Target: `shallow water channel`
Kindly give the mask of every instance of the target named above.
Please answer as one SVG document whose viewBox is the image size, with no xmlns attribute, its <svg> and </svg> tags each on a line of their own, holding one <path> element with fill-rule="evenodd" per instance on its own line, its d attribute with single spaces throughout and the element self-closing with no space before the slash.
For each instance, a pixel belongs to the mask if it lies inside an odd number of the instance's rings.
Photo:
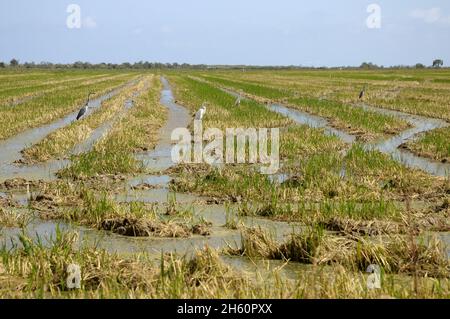
<svg viewBox="0 0 450 319">
<path fill-rule="evenodd" d="M 450 163 L 443 163 L 427 158 L 416 155 L 406 149 L 398 148 L 403 144 L 413 139 L 418 137 L 418 134 L 428 132 L 435 129 L 449 126 L 450 124 L 442 120 L 438 119 L 414 115 L 398 111 L 390 110 L 362 104 L 358 106 L 369 112 L 375 112 L 405 120 L 413 127 L 394 136 L 383 138 L 374 142 L 362 144 L 368 150 L 374 149 L 389 155 L 395 160 L 405 166 L 422 170 L 432 175 L 445 177 L 450 175 Z M 356 141 L 356 136 L 339 129 L 332 127 L 326 119 L 309 113 L 293 109 L 277 103 L 266 106 L 271 110 L 289 118 L 299 124 L 323 129 L 325 134 L 336 136 L 346 143 L 351 144 Z M 230 89 L 220 88 L 225 92 L 236 97 L 244 99 L 241 94 Z"/>
<path fill-rule="evenodd" d="M 75 121 L 78 111 L 76 111 L 52 123 L 36 128 L 30 129 L 4 141 L 0 141 L 0 183 L 8 179 L 23 178 L 29 181 L 38 180 L 50 181 L 55 179 L 55 173 L 71 164 L 68 159 L 55 159 L 42 163 L 31 165 L 16 164 L 15 162 L 20 161 L 22 157 L 21 151 L 26 148 L 37 143 L 53 132 L 69 125 Z M 87 139 L 76 146 L 70 153 L 75 155 L 87 151 L 103 136 L 109 131 L 117 117 L 112 120 L 104 123 L 93 131 Z M 139 80 L 133 80 L 126 84 L 90 101 L 87 116 L 89 116 L 93 111 L 101 106 L 102 102 L 111 98 L 120 93 L 124 88 L 132 85 Z M 130 107 L 130 100 L 125 103 L 124 110 Z"/>
</svg>

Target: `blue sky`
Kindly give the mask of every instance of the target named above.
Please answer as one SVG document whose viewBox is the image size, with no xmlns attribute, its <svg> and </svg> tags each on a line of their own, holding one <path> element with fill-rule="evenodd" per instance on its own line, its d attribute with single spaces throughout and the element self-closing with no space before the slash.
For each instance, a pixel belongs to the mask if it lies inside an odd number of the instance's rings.
<svg viewBox="0 0 450 319">
<path fill-rule="evenodd" d="M 90 0 L 0 0 L 0 61 L 8 61 L 14 57 L 22 61 L 45 61 L 66 63 L 78 61 L 122 63 L 126 61 L 133 62 L 141 60 L 166 62 L 218 64 L 293 65 L 321 66 L 358 65 L 365 60 L 384 65 L 413 64 L 419 62 L 429 65 L 434 58 L 442 58 L 447 66 L 450 61 L 450 1 L 446 0 L 340 0 L 318 0 L 312 1 L 290 0 L 131 0 L 124 1 Z M 81 7 L 82 28 L 70 29 L 66 26 L 67 6 L 73 3 Z M 377 3 L 381 9 L 381 29 L 369 29 L 366 24 L 368 4 Z"/>
</svg>

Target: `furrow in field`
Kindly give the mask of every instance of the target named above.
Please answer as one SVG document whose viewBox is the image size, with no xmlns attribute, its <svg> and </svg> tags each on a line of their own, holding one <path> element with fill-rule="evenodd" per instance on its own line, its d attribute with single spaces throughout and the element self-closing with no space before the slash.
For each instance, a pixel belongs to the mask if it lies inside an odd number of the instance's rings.
<svg viewBox="0 0 450 319">
<path fill-rule="evenodd" d="M 448 121 L 450 120 L 449 104 L 450 88 L 444 80 L 447 73 L 443 71 L 435 73 L 427 72 L 420 80 L 408 76 L 409 80 L 405 80 L 403 75 L 399 74 L 393 77 L 387 76 L 378 76 L 374 71 L 375 78 L 365 80 L 359 77 L 359 72 L 348 72 L 345 77 L 339 77 L 339 72 L 335 71 L 329 72 L 316 72 L 316 74 L 308 72 L 283 72 L 279 73 L 273 72 L 269 74 L 264 72 L 249 73 L 218 73 L 213 75 L 201 74 L 207 77 L 218 77 L 225 80 L 241 82 L 254 85 L 267 86 L 269 82 L 271 87 L 288 90 L 309 97 L 329 99 L 352 104 L 356 101 L 361 89 L 366 85 L 366 93 L 363 99 L 369 104 L 379 107 L 432 118 L 438 118 Z"/>
<path fill-rule="evenodd" d="M 54 159 L 43 163 L 32 165 L 15 165 L 11 162 L 7 162 L 0 166 L 0 181 L 18 178 L 30 181 L 42 180 L 47 181 L 55 180 L 57 172 L 67 167 L 71 164 L 71 160 L 67 159 Z M 93 148 L 96 143 L 101 140 L 124 115 L 130 108 L 134 106 L 133 98 L 145 91 L 145 87 L 139 87 L 140 91 L 138 91 L 121 100 L 122 110 L 119 109 L 113 117 L 107 120 L 90 132 L 89 136 L 88 136 L 78 144 L 74 145 L 69 153 L 72 155 L 79 155 L 88 151 Z M 107 98 L 111 98 L 111 94 L 100 98 L 97 102 L 97 105 Z M 76 114 L 72 114 L 71 122 Z M 119 90 L 113 93 L 115 94 L 119 94 Z M 15 143 L 16 151 L 19 147 Z M 56 127 L 54 124 L 52 128 Z"/>
<path fill-rule="evenodd" d="M 11 108 L 4 108 L 0 109 L 0 139 L 5 139 L 13 136 L 23 131 L 34 127 L 38 127 L 50 123 L 56 119 L 65 116 L 70 113 L 80 109 L 82 104 L 86 101 L 87 94 L 90 92 L 95 92 L 97 96 L 104 95 L 118 87 L 122 86 L 132 77 L 128 76 L 115 79 L 105 80 L 106 81 L 99 80 L 93 83 L 80 85 L 69 90 L 65 90 L 37 98 L 30 101 Z"/>
<path fill-rule="evenodd" d="M 82 81 L 88 79 L 92 79 L 106 77 L 111 75 L 108 74 L 96 74 L 88 76 L 84 75 L 73 76 L 61 79 L 45 79 L 37 81 L 29 82 L 10 83 L 10 85 L 0 87 L 0 96 L 3 98 L 9 96 L 13 98 L 18 95 L 30 93 L 39 89 L 44 89 L 52 86 L 65 84 L 70 83 L 76 81 Z"/>
<path fill-rule="evenodd" d="M 368 149 L 374 149 L 390 155 L 397 161 L 408 167 L 421 169 L 433 175 L 440 176 L 448 176 L 450 172 L 450 164 L 438 162 L 429 159 L 412 153 L 404 149 L 399 149 L 400 146 L 415 137 L 420 133 L 431 131 L 438 128 L 447 127 L 449 124 L 442 120 L 423 117 L 397 111 L 383 109 L 364 104 L 359 106 L 366 111 L 394 117 L 408 122 L 412 127 L 392 137 L 383 139 L 379 139 L 371 143 L 365 143 L 364 147 Z M 339 136 L 344 141 L 348 143 L 352 143 L 357 140 L 357 136 L 335 128 L 328 123 L 327 119 L 312 115 L 308 113 L 295 110 L 280 104 L 270 104 L 270 109 L 289 117 L 298 123 L 316 127 L 324 128 L 328 134 Z M 241 96 L 242 93 L 231 90 L 228 88 L 223 90 L 229 93 L 236 97 Z M 248 98 L 252 98 L 251 94 Z"/>
<path fill-rule="evenodd" d="M 56 83 L 34 88 L 30 92 L 24 93 L 17 92 L 17 90 L 13 90 L 8 94 L 4 94 L 0 93 L 0 108 L 13 107 L 18 105 L 32 100 L 32 99 L 41 97 L 45 95 L 53 93 L 64 90 L 68 90 L 79 87 L 85 85 L 92 85 L 98 83 L 115 79 L 119 79 L 127 75 L 115 75 L 113 76 L 103 76 L 85 77 L 76 79 L 72 79 L 61 81 L 63 84 Z"/>
<path fill-rule="evenodd" d="M 391 116 L 377 113 L 369 110 L 363 110 L 348 104 L 335 101 L 306 96 L 303 94 L 298 94 L 285 88 L 275 88 L 249 83 L 240 82 L 213 77 L 204 77 L 195 79 L 210 81 L 223 88 L 228 88 L 236 90 L 240 90 L 243 95 L 263 103 L 281 103 L 291 108 L 319 116 L 326 119 L 329 124 L 335 128 L 357 136 L 358 140 L 367 141 L 397 133 L 408 127 L 408 123 L 400 119 L 397 119 Z"/>
<path fill-rule="evenodd" d="M 72 147 L 86 138 L 99 126 L 103 123 L 108 121 L 121 111 L 123 105 L 133 91 L 141 91 L 143 85 L 147 82 L 143 79 L 135 84 L 125 88 L 117 95 L 108 100 L 104 101 L 101 106 L 96 109 L 88 111 L 88 116 L 84 117 L 78 121 L 72 122 L 69 126 L 61 128 L 51 133 L 36 144 L 22 150 L 23 158 L 26 163 L 41 162 L 54 158 L 64 157 Z"/>
<path fill-rule="evenodd" d="M 109 174 L 117 175 L 138 173 L 142 171 L 140 163 L 134 158 L 133 153 L 149 149 L 153 147 L 157 140 L 154 132 L 163 122 L 165 118 L 165 113 L 163 108 L 158 104 L 159 86 L 159 80 L 152 76 L 152 88 L 138 99 L 134 100 L 137 106 L 117 123 L 107 136 L 98 143 L 95 146 L 91 151 L 83 154 L 75 158 L 73 164 L 61 173 L 61 176 L 69 177 L 75 179 L 80 179 L 87 178 Z"/>
<path fill-rule="evenodd" d="M 0 164 L 10 164 L 21 159 L 22 158 L 21 151 L 31 145 L 35 144 L 47 136 L 47 135 L 56 130 L 71 124 L 75 120 L 78 110 L 77 110 L 50 124 L 27 130 L 13 137 L 6 140 L 0 141 Z M 99 108 L 102 102 L 118 94 L 122 90 L 124 86 L 130 86 L 135 81 L 132 81 L 121 87 L 115 89 L 90 101 L 89 107 L 93 109 Z"/>
</svg>

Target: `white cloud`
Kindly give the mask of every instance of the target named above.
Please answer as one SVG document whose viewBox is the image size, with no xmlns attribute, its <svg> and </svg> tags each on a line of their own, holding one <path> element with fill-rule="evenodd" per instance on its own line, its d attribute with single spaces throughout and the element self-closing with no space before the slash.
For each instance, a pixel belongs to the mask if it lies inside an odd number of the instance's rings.
<svg viewBox="0 0 450 319">
<path fill-rule="evenodd" d="M 84 18 L 82 22 L 82 27 L 90 29 L 96 28 L 97 26 L 97 24 L 94 18 L 87 16 L 89 17 Z"/>
<path fill-rule="evenodd" d="M 446 16 L 443 14 L 441 9 L 437 7 L 432 7 L 434 8 L 426 9 L 417 9 L 411 12 L 410 15 L 413 18 L 421 20 L 429 24 L 434 24 L 436 23 L 450 25 L 450 16 Z"/>
</svg>

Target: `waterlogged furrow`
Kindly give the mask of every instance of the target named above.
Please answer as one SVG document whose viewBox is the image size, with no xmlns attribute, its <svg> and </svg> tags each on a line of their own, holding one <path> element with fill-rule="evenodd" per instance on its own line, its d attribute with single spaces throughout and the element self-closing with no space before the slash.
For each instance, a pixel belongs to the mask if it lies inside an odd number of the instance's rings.
<svg viewBox="0 0 450 319">
<path fill-rule="evenodd" d="M 415 139 L 403 145 L 404 147 L 418 155 L 439 161 L 443 163 L 450 163 L 450 130 L 449 126 L 444 128 L 441 128 L 422 134 Z"/>
<path fill-rule="evenodd" d="M 369 110 L 362 110 L 353 106 L 330 100 L 309 97 L 286 88 L 278 89 L 256 84 L 251 84 L 245 83 L 213 77 L 202 76 L 203 78 L 226 88 L 231 88 L 235 90 L 242 90 L 242 92 L 252 98 L 258 99 L 266 99 L 264 102 L 276 101 L 284 103 L 292 108 L 326 118 L 334 128 L 341 129 L 354 135 L 358 135 L 360 139 L 369 140 L 386 135 L 398 132 L 407 127 L 407 123 L 401 120 L 388 115 L 378 114 Z"/>
<path fill-rule="evenodd" d="M 113 76 L 106 74 L 98 74 L 100 75 L 95 75 L 72 77 L 62 80 L 57 80 L 47 81 L 29 86 L 24 85 L 7 89 L 0 90 L 0 107 L 14 106 L 37 97 L 56 91 L 78 86 L 81 84 L 92 84 L 92 81 L 97 80 L 107 80 L 113 78 L 120 77 L 120 75 Z"/>
<path fill-rule="evenodd" d="M 357 142 L 349 148 L 339 140 L 343 135 L 336 136 L 330 131 L 326 137 L 328 127 L 321 128 L 323 124 L 315 118 L 302 118 L 303 114 L 294 111 L 294 116 L 288 115 L 295 122 L 306 125 L 290 126 L 281 131 L 280 152 L 282 164 L 280 175 L 271 179 L 246 165 L 225 166 L 220 170 L 195 165 L 177 168 L 177 180 L 173 188 L 180 192 L 193 192 L 227 201 L 255 201 L 268 204 L 249 210 L 264 216 L 271 216 L 275 218 L 296 218 L 300 216 L 325 212 L 326 205 L 319 209 L 306 210 L 284 209 L 282 202 L 320 201 L 342 202 L 348 215 L 360 218 L 364 216 L 375 216 L 379 218 L 390 218 L 396 215 L 397 209 L 387 209 L 384 204 L 376 205 L 387 201 L 387 206 L 395 207 L 392 201 L 401 198 L 406 194 L 418 198 L 443 197 L 442 188 L 445 183 L 422 172 L 406 168 L 386 155 L 374 150 L 367 150 Z M 251 127 L 253 121 L 243 122 L 249 104 L 254 106 L 252 117 L 258 118 L 257 112 L 264 114 L 264 118 L 257 127 L 265 126 L 264 121 L 269 121 L 278 116 L 276 110 L 250 100 L 242 99 L 240 106 L 235 106 L 237 92 L 231 94 L 204 82 L 198 81 L 188 76 L 172 76 L 171 78 L 176 85 L 176 98 L 184 104 L 198 106 L 206 100 L 210 105 L 203 120 L 205 127 L 210 127 L 212 121 L 215 127 Z M 216 119 L 214 112 L 227 111 L 227 115 Z M 370 207 L 357 208 L 362 203 L 374 204 Z M 318 127 L 317 130 L 308 126 Z M 216 107 L 223 110 L 216 111 Z"/>
<path fill-rule="evenodd" d="M 28 181 L 36 181 L 40 180 L 47 181 L 52 181 L 56 179 L 56 174 L 70 166 L 72 162 L 70 159 L 65 158 L 61 159 L 55 159 L 42 163 L 31 165 L 16 165 L 8 163 L 0 166 L 0 181 L 3 182 L 3 181 L 15 178 L 22 178 Z M 142 90 L 136 92 L 123 101 L 122 106 L 123 110 L 119 110 L 115 116 L 103 123 L 91 132 L 89 136 L 73 147 L 69 154 L 81 156 L 89 151 L 110 132 L 113 127 L 124 115 L 134 104 L 132 99 L 146 90 L 145 85 L 140 89 Z"/>
<path fill-rule="evenodd" d="M 43 125 L 63 116 L 80 108 L 85 103 L 88 92 L 95 92 L 97 97 L 103 95 L 122 85 L 131 79 L 133 75 L 129 75 L 107 80 L 98 79 L 89 83 L 77 86 L 70 89 L 39 97 L 10 108 L 5 108 L 0 111 L 0 139 L 4 139 L 12 136 L 24 130 Z"/>
<path fill-rule="evenodd" d="M 86 139 L 97 127 L 110 120 L 120 112 L 126 100 L 130 98 L 133 91 L 137 92 L 142 91 L 144 85 L 150 79 L 141 79 L 138 83 L 125 88 L 116 96 L 108 100 L 104 101 L 100 107 L 92 112 L 91 116 L 86 116 L 90 113 L 78 121 L 74 121 L 68 126 L 51 133 L 44 139 L 38 143 L 22 151 L 25 162 L 29 163 L 36 162 L 42 162 L 54 158 L 62 157 L 77 144 Z"/>
<path fill-rule="evenodd" d="M 438 176 L 448 176 L 450 171 L 450 164 L 435 162 L 423 157 L 414 154 L 404 149 L 398 149 L 401 145 L 414 138 L 417 134 L 448 126 L 443 120 L 426 118 L 396 111 L 382 109 L 364 104 L 360 106 L 365 111 L 375 113 L 397 118 L 410 124 L 413 127 L 404 131 L 390 138 L 380 138 L 374 142 L 365 144 L 364 148 L 378 150 L 391 156 L 395 160 L 408 167 L 420 169 L 430 174 Z M 327 120 L 304 112 L 300 112 L 278 104 L 272 104 L 268 107 L 273 110 L 290 118 L 300 124 L 305 124 L 314 127 L 323 127 L 328 134 L 337 136 L 347 143 L 352 143 L 357 140 L 358 135 L 349 134 L 345 131 L 338 130 L 327 122 Z M 223 89 L 227 92 L 236 97 L 242 95 L 242 93 L 234 92 L 228 89 Z"/>
<path fill-rule="evenodd" d="M 76 179 L 105 174 L 122 174 L 138 172 L 142 169 L 132 154 L 139 150 L 153 148 L 158 138 L 153 134 L 165 119 L 165 113 L 158 103 L 158 99 L 155 99 L 159 93 L 158 79 L 154 77 L 152 81 L 152 88 L 145 93 L 140 99 L 134 99 L 138 105 L 115 125 L 114 129 L 104 138 L 98 143 L 94 147 L 91 151 L 80 155 L 68 169 L 63 171 L 61 176 L 69 176 Z"/>
<path fill-rule="evenodd" d="M 254 85 L 267 86 L 269 82 L 271 87 L 283 90 L 288 90 L 298 95 L 314 98 L 332 100 L 352 104 L 356 102 L 361 89 L 366 85 L 366 93 L 363 98 L 367 103 L 380 107 L 428 117 L 440 118 L 446 120 L 450 120 L 450 112 L 448 107 L 450 99 L 450 88 L 447 81 L 448 75 L 448 70 L 402 70 L 398 71 L 394 70 L 384 71 L 377 70 L 373 71 L 340 71 L 336 70 L 328 71 L 260 71 L 238 72 L 234 71 L 222 72 L 215 72 L 213 76 L 227 80 L 238 81 L 245 85 Z M 207 76 L 212 76 L 209 72 Z"/>
<path fill-rule="evenodd" d="M 6 164 L 21 160 L 22 156 L 21 151 L 30 145 L 33 145 L 39 142 L 49 134 L 56 130 L 71 124 L 76 118 L 79 106 L 75 111 L 52 123 L 35 128 L 30 129 L 18 134 L 15 136 L 0 142 L 0 149 L 3 149 L 0 153 L 0 164 Z M 103 95 L 101 95 L 97 98 L 91 99 L 89 103 L 89 108 L 94 109 L 99 108 L 102 102 L 116 95 L 125 87 L 131 85 L 133 81 L 127 83 L 112 90 L 108 89 L 108 92 Z"/>
</svg>

